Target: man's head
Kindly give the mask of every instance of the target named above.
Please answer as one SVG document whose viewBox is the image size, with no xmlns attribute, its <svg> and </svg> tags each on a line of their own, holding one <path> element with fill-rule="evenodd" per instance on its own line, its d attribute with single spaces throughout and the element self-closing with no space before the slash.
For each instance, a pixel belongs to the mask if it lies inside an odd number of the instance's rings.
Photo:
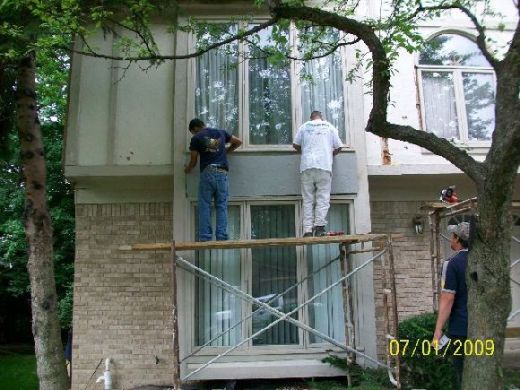
<svg viewBox="0 0 520 390">
<path fill-rule="evenodd" d="M 193 134 L 195 134 L 205 128 L 205 125 L 203 121 L 198 118 L 195 118 L 191 120 L 189 124 L 189 131 Z"/>
<path fill-rule="evenodd" d="M 311 116 L 310 114 L 310 119 L 313 120 L 318 120 L 316 119 L 322 120 L 322 113 L 319 111 L 312 111 Z"/>
<path fill-rule="evenodd" d="M 450 245 L 452 250 L 460 250 L 464 248 L 468 248 L 469 236 L 470 230 L 470 226 L 468 222 L 463 222 L 456 225 L 449 225 L 447 230 L 450 235 L 451 233 L 450 241 Z"/>
</svg>

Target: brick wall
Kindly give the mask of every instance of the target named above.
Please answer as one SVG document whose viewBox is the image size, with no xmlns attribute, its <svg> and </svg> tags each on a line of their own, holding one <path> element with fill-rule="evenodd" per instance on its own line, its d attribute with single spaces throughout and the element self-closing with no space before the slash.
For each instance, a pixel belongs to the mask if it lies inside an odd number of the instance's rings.
<svg viewBox="0 0 520 390">
<path fill-rule="evenodd" d="M 430 249 L 430 232 L 426 218 L 424 234 L 416 235 L 412 222 L 413 217 L 419 213 L 419 208 L 426 202 L 410 201 L 377 201 L 371 203 L 372 232 L 381 233 L 400 233 L 405 237 L 394 240 L 393 245 L 395 257 L 395 272 L 399 321 L 401 321 L 415 315 L 432 311 L 432 295 Z M 384 338 L 384 317 L 382 287 L 382 273 L 380 262 L 375 262 L 374 269 L 374 289 L 375 293 L 377 345 L 379 355 L 384 356 L 387 342 Z"/>
<path fill-rule="evenodd" d="M 109 357 L 113 358 L 113 388 L 124 388 L 146 384 L 172 384 L 172 349 L 170 258 L 168 252 L 125 252 L 118 249 L 120 245 L 135 243 L 166 242 L 171 241 L 172 223 L 171 203 L 147 203 L 143 204 L 116 204 L 96 205 L 84 204 L 76 206 L 76 249 L 73 330 L 73 360 L 72 389 L 84 389 L 89 381 L 88 389 L 102 387 L 93 383 L 97 377 L 103 374 L 104 363 L 93 374 L 100 360 Z"/>
</svg>

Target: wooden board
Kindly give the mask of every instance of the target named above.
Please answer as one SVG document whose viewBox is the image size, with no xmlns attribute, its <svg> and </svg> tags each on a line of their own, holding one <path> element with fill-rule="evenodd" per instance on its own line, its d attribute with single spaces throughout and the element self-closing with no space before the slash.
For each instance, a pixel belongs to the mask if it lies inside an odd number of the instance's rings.
<svg viewBox="0 0 520 390">
<path fill-rule="evenodd" d="M 245 240 L 212 241 L 200 242 L 175 242 L 175 251 L 219 249 L 234 249 L 264 247 L 297 246 L 322 244 L 341 243 L 351 244 L 361 242 L 383 241 L 389 236 L 385 234 L 362 234 L 360 235 L 348 235 L 315 237 L 299 237 L 267 239 Z M 147 244 L 136 244 L 122 246 L 118 249 L 128 251 L 158 251 L 171 250 L 173 243 L 151 243 Z M 398 237 L 398 235 L 392 235 L 392 237 Z"/>
<path fill-rule="evenodd" d="M 520 338 L 520 327 L 516 327 L 514 328 L 506 328 L 505 338 Z"/>
</svg>

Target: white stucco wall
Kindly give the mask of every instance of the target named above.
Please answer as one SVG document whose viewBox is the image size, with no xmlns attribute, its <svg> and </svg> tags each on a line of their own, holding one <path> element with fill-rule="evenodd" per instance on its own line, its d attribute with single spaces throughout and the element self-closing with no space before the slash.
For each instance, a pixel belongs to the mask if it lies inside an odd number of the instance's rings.
<svg viewBox="0 0 520 390">
<path fill-rule="evenodd" d="M 75 55 L 73 61 L 73 72 L 71 82 L 71 101 L 69 113 L 66 166 L 90 166 L 166 165 L 171 164 L 171 147 L 173 115 L 173 88 L 174 62 L 166 61 L 159 65 L 151 65 L 147 62 L 134 63 L 129 66 L 125 62 Z M 166 26 L 158 25 L 152 29 L 161 52 L 166 55 L 174 52 L 174 37 L 166 32 Z M 112 39 L 110 34 L 104 35 L 100 33 L 89 38 L 90 45 L 108 54 L 118 55 L 112 48 Z"/>
<path fill-rule="evenodd" d="M 415 145 L 395 140 L 388 140 L 389 148 L 392 158 L 392 167 L 382 167 L 381 148 L 381 138 L 367 132 L 367 157 L 369 168 L 369 174 L 384 174 L 415 173 L 419 174 L 452 173 L 459 172 L 448 161 L 429 152 Z M 417 64 L 418 53 L 411 54 L 402 49 L 400 55 L 395 64 L 395 72 L 392 76 L 392 83 L 388 116 L 390 122 L 406 125 L 422 130 L 420 107 L 420 101 L 418 92 L 416 62 Z M 484 22 L 488 28 L 487 34 L 494 40 L 490 43 L 491 50 L 497 50 L 499 59 L 513 33 L 517 17 L 517 13 L 512 0 L 498 0 L 493 4 L 502 12 L 503 16 L 488 19 Z M 442 31 L 459 32 L 476 36 L 476 32 L 468 18 L 459 11 L 451 11 L 441 19 L 425 22 L 420 29 L 420 33 L 426 39 Z M 484 160 L 487 149 L 470 149 L 471 154 L 478 160 Z M 371 94 L 365 94 L 365 122 L 372 106 L 372 98 Z M 373 11 L 379 15 L 379 7 L 372 6 Z M 500 23 L 504 25 L 505 31 L 499 31 Z M 364 77 L 371 77 L 367 72 Z M 406 166 L 403 171 L 399 166 Z M 385 7 L 381 12 L 385 13 Z"/>
</svg>

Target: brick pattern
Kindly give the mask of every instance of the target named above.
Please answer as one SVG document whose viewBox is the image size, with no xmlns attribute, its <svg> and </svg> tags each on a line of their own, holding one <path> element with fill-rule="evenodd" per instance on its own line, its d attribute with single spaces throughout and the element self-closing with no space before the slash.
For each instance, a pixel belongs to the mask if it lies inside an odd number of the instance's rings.
<svg viewBox="0 0 520 390">
<path fill-rule="evenodd" d="M 93 376 L 96 367 L 101 360 L 110 357 L 113 361 L 113 388 L 119 389 L 148 384 L 171 384 L 173 368 L 172 326 L 171 322 L 172 304 L 170 256 L 165 252 L 125 252 L 118 249 L 123 244 L 171 241 L 172 231 L 172 208 L 170 203 L 147 203 L 143 204 L 106 204 L 100 205 L 86 204 L 76 205 L 76 252 L 74 290 L 72 390 L 90 388 L 102 388 L 94 383 L 97 377 L 103 374 L 104 364 L 100 365 Z"/>
<path fill-rule="evenodd" d="M 411 201 L 402 202 L 390 201 L 371 202 L 372 231 L 376 233 L 400 233 L 405 237 L 393 240 L 398 314 L 400 321 L 415 315 L 432 311 L 432 301 L 433 297 L 431 279 L 430 244 L 430 233 L 427 219 L 424 220 L 425 226 L 424 233 L 419 235 L 415 233 L 412 221 L 414 216 L 419 214 L 420 207 L 427 202 Z M 380 357 L 385 355 L 387 343 L 384 337 L 384 318 L 382 284 L 383 286 L 381 263 L 377 261 L 374 266 L 374 283 L 376 318 L 377 350 Z"/>
</svg>

